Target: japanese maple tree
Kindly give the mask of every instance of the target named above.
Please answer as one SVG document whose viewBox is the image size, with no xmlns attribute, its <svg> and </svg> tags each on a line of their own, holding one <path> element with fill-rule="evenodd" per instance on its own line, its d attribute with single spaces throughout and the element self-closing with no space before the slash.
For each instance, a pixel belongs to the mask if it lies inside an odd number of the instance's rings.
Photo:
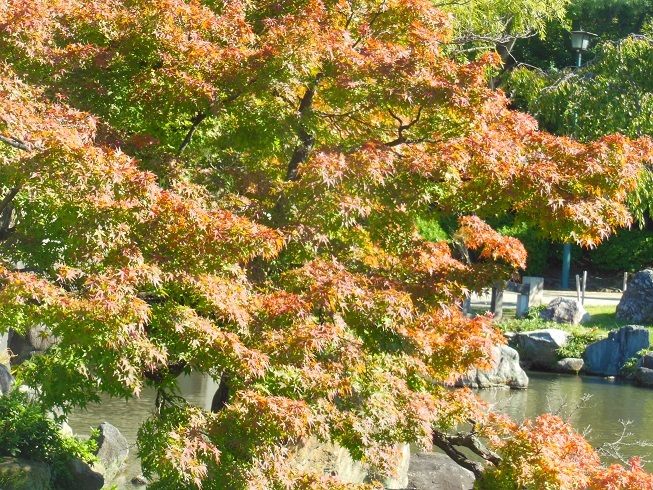
<svg viewBox="0 0 653 490">
<path fill-rule="evenodd" d="M 463 296 L 507 277 L 525 264 L 525 251 L 517 240 L 500 236 L 482 218 L 508 212 L 556 237 L 591 246 L 631 220 L 623 201 L 652 152 L 648 141 L 609 136 L 587 144 L 539 132 L 533 118 L 508 110 L 505 95 L 487 88 L 487 78 L 499 60 L 491 54 L 461 65 L 443 54 L 452 34 L 449 17 L 427 0 L 346 1 L 6 0 L 0 4 L 0 161 L 2 262 L 0 328 L 21 331 L 44 323 L 61 343 L 21 367 L 23 380 L 39 389 L 45 402 L 68 410 L 98 400 L 101 393 L 134 398 L 146 383 L 158 389 L 157 406 L 140 433 L 139 448 L 146 474 L 158 474 L 160 488 L 350 488 L 333 477 L 302 472 L 287 457 L 290 446 L 308 436 L 338 443 L 380 473 L 391 473 L 396 442 L 456 444 L 446 431 L 473 419 L 500 451 L 526 438 L 508 422 L 495 422 L 469 391 L 445 388 L 472 366 L 488 367 L 492 346 L 503 341 L 487 317 L 465 318 L 458 307 Z M 206 374 L 221 382 L 212 412 L 191 406 L 175 395 L 176 377 L 182 371 Z M 415 221 L 434 210 L 461 218 L 453 240 L 475 257 L 469 262 L 448 243 L 423 240 Z M 501 471 L 499 455 L 487 464 Z"/>
</svg>

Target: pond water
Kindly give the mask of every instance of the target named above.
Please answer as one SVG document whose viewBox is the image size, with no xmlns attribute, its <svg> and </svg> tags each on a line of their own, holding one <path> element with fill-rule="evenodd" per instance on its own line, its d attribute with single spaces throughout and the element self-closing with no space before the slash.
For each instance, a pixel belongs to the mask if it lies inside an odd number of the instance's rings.
<svg viewBox="0 0 653 490">
<path fill-rule="evenodd" d="M 624 431 L 622 422 L 630 422 L 627 427 L 627 433 L 633 434 L 623 439 L 626 444 L 620 446 L 620 454 L 627 458 L 638 456 L 645 460 L 653 460 L 653 446 L 639 443 L 653 442 L 653 390 L 637 387 L 617 379 L 606 379 L 599 377 L 548 374 L 529 372 L 529 388 L 525 390 L 478 390 L 479 397 L 496 405 L 494 410 L 509 414 L 512 419 L 519 422 L 546 412 L 556 413 L 571 423 L 576 430 L 584 434 L 591 444 L 596 447 L 617 441 Z M 653 472 L 653 463 L 645 463 L 648 472 Z M 603 458 L 607 462 L 612 462 L 612 458 Z"/>
<path fill-rule="evenodd" d="M 653 390 L 639 388 L 620 381 L 591 377 L 529 373 L 530 382 L 528 390 L 482 390 L 477 393 L 481 398 L 495 405 L 495 410 L 507 413 L 517 422 L 547 412 L 559 413 L 563 418 L 568 418 L 574 427 L 581 432 L 590 431 L 585 435 L 594 446 L 616 441 L 623 431 L 622 421 L 631 421 L 627 431 L 634 434 L 624 440 L 631 445 L 621 446 L 621 452 L 625 457 L 640 456 L 644 459 L 653 460 L 653 446 L 641 446 L 638 440 L 653 441 Z M 139 400 L 127 401 L 106 398 L 101 405 L 95 405 L 71 415 L 69 422 L 77 434 L 89 434 L 91 429 L 106 421 L 116 426 L 131 443 L 135 442 L 138 429 L 141 423 L 151 412 L 154 406 L 155 394 L 153 390 L 144 390 Z M 180 377 L 181 394 L 192 403 L 208 409 L 217 386 L 212 380 L 198 376 Z M 119 490 L 137 488 L 129 482 L 132 477 L 141 474 L 134 444 L 130 453 L 129 465 L 118 485 Z M 653 472 L 653 463 L 647 463 L 646 469 Z M 583 401 L 588 394 L 590 399 Z"/>
<path fill-rule="evenodd" d="M 70 416 L 68 422 L 76 434 L 90 434 L 91 430 L 97 427 L 105 421 L 117 427 L 131 445 L 127 466 L 116 482 L 119 490 L 136 489 L 140 487 L 129 483 L 133 477 L 141 474 L 140 463 L 137 457 L 137 451 L 135 443 L 138 430 L 143 422 L 153 411 L 155 404 L 156 393 L 153 389 L 144 388 L 139 399 L 126 401 L 121 399 L 104 398 L 101 404 L 91 405 L 85 410 L 77 411 Z M 195 375 L 181 376 L 179 380 L 181 395 L 192 404 L 206 409 L 210 409 L 212 398 L 218 386 L 211 378 Z"/>
</svg>

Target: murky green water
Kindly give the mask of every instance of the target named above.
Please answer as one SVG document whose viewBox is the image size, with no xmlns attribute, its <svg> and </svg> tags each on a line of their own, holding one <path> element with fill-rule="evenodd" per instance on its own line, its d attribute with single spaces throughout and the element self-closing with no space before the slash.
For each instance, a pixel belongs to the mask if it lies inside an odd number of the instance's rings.
<svg viewBox="0 0 653 490">
<path fill-rule="evenodd" d="M 575 428 L 582 432 L 589 431 L 586 436 L 594 446 L 616 441 L 622 432 L 621 421 L 632 421 L 627 430 L 635 435 L 625 440 L 631 444 L 620 448 L 625 457 L 640 456 L 653 461 L 653 447 L 646 447 L 635 443 L 639 440 L 653 441 L 653 390 L 640 388 L 615 380 L 605 380 L 600 378 L 534 373 L 529 373 L 530 381 L 529 389 L 524 391 L 504 390 L 483 390 L 478 392 L 481 398 L 494 404 L 496 410 L 505 412 L 518 421 L 547 412 L 559 413 L 563 418 L 568 418 Z M 105 421 L 117 426 L 130 442 L 135 442 L 138 428 L 154 407 L 154 392 L 147 389 L 139 400 L 130 401 L 106 399 L 100 406 L 94 406 L 83 412 L 74 414 L 69 421 L 76 433 L 89 433 L 90 429 Z M 181 382 L 182 395 L 196 405 L 208 408 L 217 385 L 211 380 L 197 376 L 184 377 Z M 120 489 L 135 489 L 128 481 L 141 472 L 133 446 L 128 467 L 119 485 Z M 653 471 L 653 463 L 647 463 L 647 471 Z M 582 402 L 585 395 L 590 395 L 589 400 Z"/>
<path fill-rule="evenodd" d="M 117 427 L 131 444 L 130 454 L 125 471 L 121 474 L 116 482 L 119 490 L 143 488 L 133 485 L 129 482 L 133 477 L 141 474 L 140 465 L 135 444 L 137 433 L 142 423 L 154 410 L 156 394 L 153 389 L 144 389 L 139 399 L 129 401 L 107 398 L 103 400 L 102 404 L 90 406 L 86 410 L 76 412 L 69 417 L 69 423 L 76 434 L 90 434 L 91 430 L 106 421 Z M 213 395 L 217 389 L 217 384 L 208 378 L 193 375 L 180 378 L 181 395 L 191 403 L 209 410 Z"/>
<path fill-rule="evenodd" d="M 509 414 L 515 421 L 521 421 L 526 418 L 533 418 L 542 413 L 556 413 L 565 419 L 570 421 L 574 428 L 584 434 L 594 447 L 617 441 L 623 432 L 622 422 L 631 422 L 626 430 L 633 435 L 624 439 L 625 445 L 620 446 L 620 453 L 626 457 L 640 456 L 644 459 L 653 461 L 653 446 L 641 445 L 638 441 L 653 443 L 653 390 L 634 386 L 619 380 L 593 377 L 531 373 L 528 390 L 519 391 L 509 390 L 485 390 L 477 392 L 482 399 L 495 404 L 495 410 Z M 653 463 L 646 463 L 647 471 L 653 471 Z"/>
</svg>

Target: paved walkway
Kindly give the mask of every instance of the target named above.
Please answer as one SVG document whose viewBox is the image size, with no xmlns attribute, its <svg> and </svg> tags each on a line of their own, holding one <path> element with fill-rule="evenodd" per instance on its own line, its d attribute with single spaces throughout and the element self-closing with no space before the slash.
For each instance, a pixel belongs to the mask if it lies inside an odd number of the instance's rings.
<svg viewBox="0 0 653 490">
<path fill-rule="evenodd" d="M 584 305 L 612 305 L 616 306 L 620 301 L 622 294 L 621 292 L 606 292 L 586 291 Z M 547 304 L 555 298 L 561 296 L 576 299 L 577 295 L 575 290 L 570 290 L 566 291 L 560 290 L 544 290 L 543 295 L 543 304 Z M 489 291 L 485 294 L 481 295 L 472 295 L 471 307 L 475 308 L 487 308 L 489 311 L 491 300 L 491 295 Z M 503 299 L 503 308 L 516 308 L 516 303 L 517 293 L 504 292 Z"/>
</svg>

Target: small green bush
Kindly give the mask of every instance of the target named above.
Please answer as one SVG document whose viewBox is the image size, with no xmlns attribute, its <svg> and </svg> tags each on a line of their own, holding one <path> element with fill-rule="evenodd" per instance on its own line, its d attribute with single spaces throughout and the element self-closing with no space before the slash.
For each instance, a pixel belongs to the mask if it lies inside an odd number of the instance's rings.
<svg viewBox="0 0 653 490">
<path fill-rule="evenodd" d="M 557 350 L 557 354 L 560 359 L 569 358 L 582 358 L 586 348 L 590 344 L 604 337 L 603 333 L 596 328 L 592 328 L 584 331 L 572 332 L 566 345 Z"/>
<path fill-rule="evenodd" d="M 636 370 L 636 366 L 639 359 L 645 355 L 653 350 L 650 346 L 649 348 L 642 349 L 638 351 L 635 357 L 632 357 L 627 360 L 622 367 L 621 370 L 624 374 L 634 374 Z"/>
<path fill-rule="evenodd" d="M 589 253 L 590 258 L 593 264 L 598 268 L 603 270 L 635 272 L 644 269 L 653 265 L 653 231 L 636 229 L 630 230 L 621 230 Z"/>
<path fill-rule="evenodd" d="M 78 458 L 90 463 L 96 460 L 93 452 L 98 444 L 92 439 L 85 441 L 81 441 L 63 434 L 57 423 L 46 415 L 46 410 L 37 402 L 31 401 L 28 395 L 17 390 L 13 390 L 8 396 L 0 396 L 0 456 L 7 456 L 18 457 L 33 461 L 47 463 L 51 468 L 54 489 L 70 481 L 70 475 L 66 467 L 66 462 L 73 458 Z"/>
<path fill-rule="evenodd" d="M 525 318 L 531 320 L 536 320 L 540 319 L 540 313 L 546 309 L 548 305 L 544 304 L 541 304 L 541 305 L 529 308 L 526 313 Z"/>
<path fill-rule="evenodd" d="M 445 241 L 449 239 L 448 233 L 443 229 L 439 220 L 435 216 L 431 216 L 424 218 L 417 218 L 416 223 L 419 232 L 423 239 L 434 242 Z"/>
<path fill-rule="evenodd" d="M 524 318 L 520 319 L 512 318 L 503 320 L 497 324 L 499 329 L 504 332 L 524 332 L 549 328 L 557 328 L 558 324 L 541 319 L 537 316 L 529 317 L 528 315 Z"/>
</svg>

